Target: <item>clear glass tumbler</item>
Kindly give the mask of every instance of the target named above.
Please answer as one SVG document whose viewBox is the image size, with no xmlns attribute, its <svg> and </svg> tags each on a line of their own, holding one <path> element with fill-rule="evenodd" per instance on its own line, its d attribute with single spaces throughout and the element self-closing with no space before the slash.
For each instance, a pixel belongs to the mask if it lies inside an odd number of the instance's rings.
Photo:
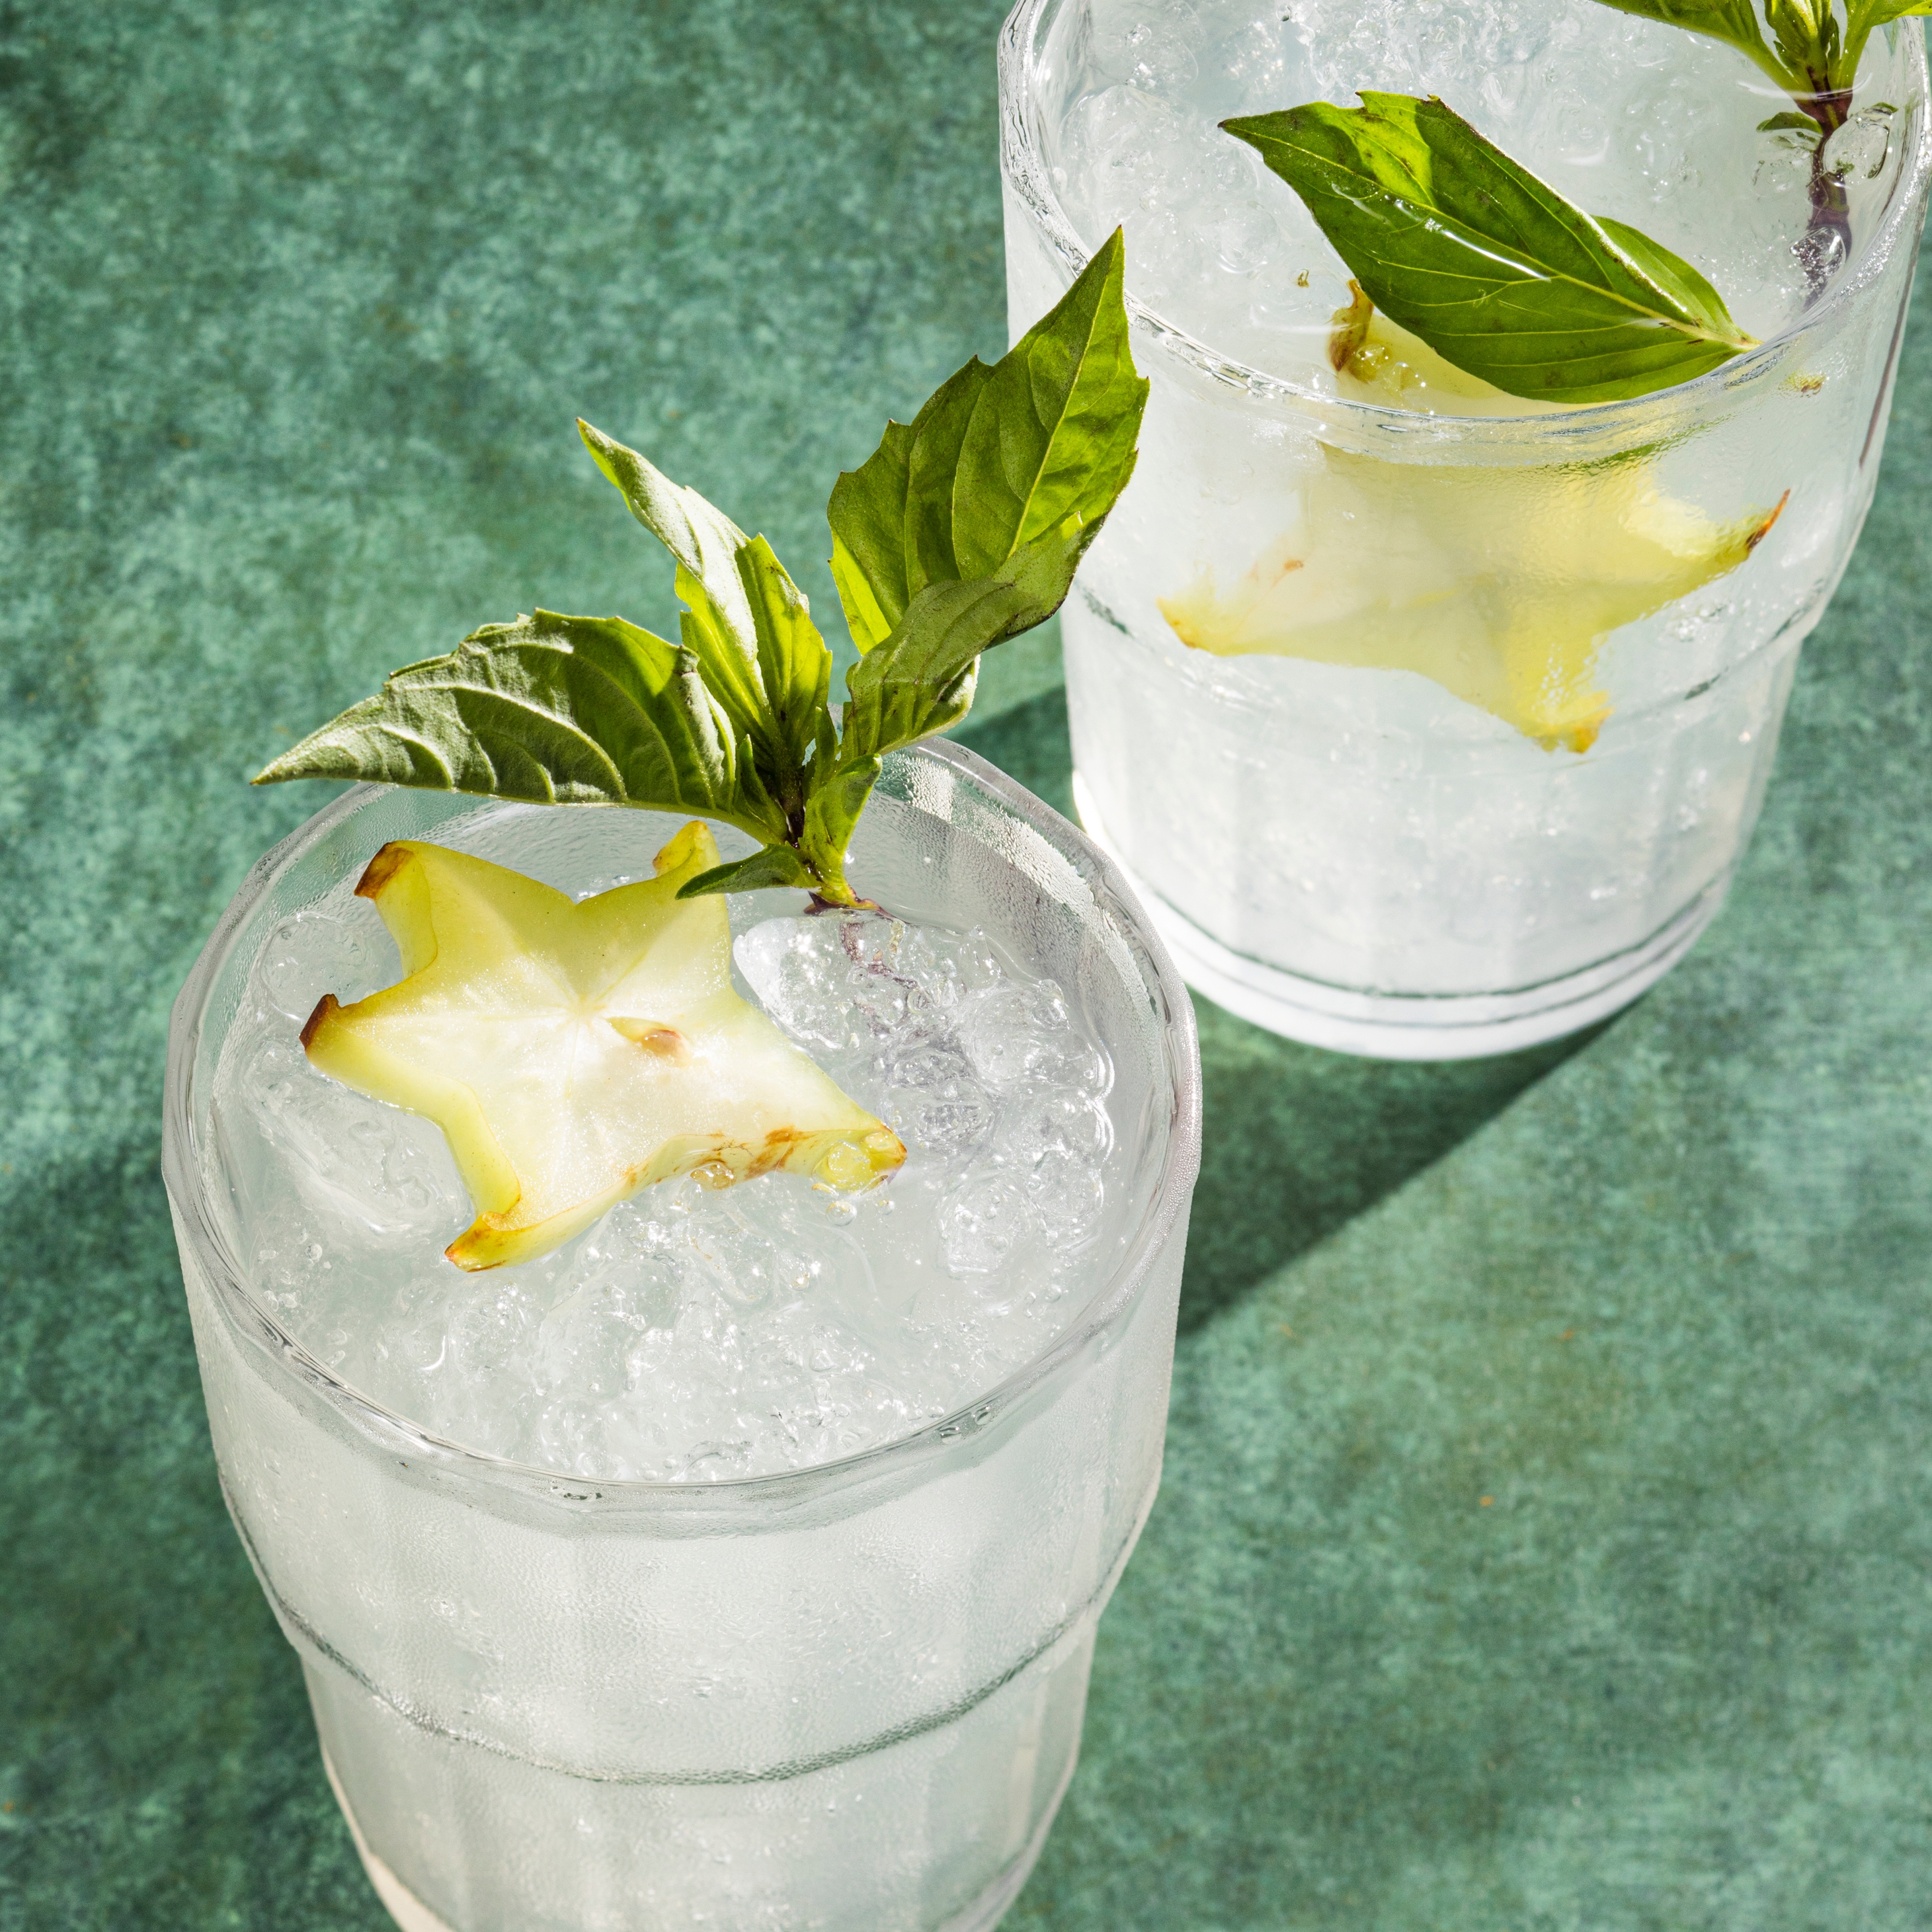
<svg viewBox="0 0 1932 1932">
<path fill-rule="evenodd" d="M 1251 1021 L 1313 1044 L 1386 1058 L 1451 1058 L 1504 1051 L 1568 1034 L 1633 1000 L 1687 951 L 1720 905 L 1761 806 L 1799 647 L 1836 588 L 1872 499 L 1932 168 L 1923 34 L 1912 20 L 1875 36 L 1860 87 L 1893 116 L 1864 198 L 1856 255 L 1799 320 L 1704 378 L 1636 401 L 1510 416 L 1430 416 L 1268 375 L 1135 300 L 1136 225 L 1126 222 L 1136 357 L 1153 386 L 1136 478 L 1085 564 L 1062 618 L 1078 806 L 1088 832 L 1121 862 L 1190 983 Z M 1000 46 L 1007 264 L 1015 327 L 1059 296 L 1101 237 L 1081 232 L 1063 203 L 1069 126 L 1100 86 L 1103 43 L 1178 38 L 1202 87 L 1237 40 L 1214 42 L 1181 0 L 1021 0 Z M 1216 655 L 1182 640 L 1214 586 L 1223 626 L 1324 596 L 1294 544 L 1324 524 L 1330 542 L 1354 544 L 1367 592 L 1300 655 Z M 1748 562 L 1626 622 L 1634 598 L 1617 578 L 1726 528 L 1750 531 Z M 1436 628 L 1418 615 L 1433 571 L 1460 582 Z M 1552 670 L 1543 640 L 1600 632 L 1587 656 Z M 1148 248 L 1178 247 L 1170 218 L 1144 225 Z"/>
<path fill-rule="evenodd" d="M 503 808 L 446 794 L 358 788 L 314 818 L 256 866 L 177 1001 L 170 1039 L 164 1157 L 214 1443 L 228 1508 L 276 1616 L 302 1660 L 327 1769 L 372 1881 L 406 1932 L 652 1932 L 700 1924 L 725 1932 L 956 1932 L 992 1926 L 1030 1870 L 1075 1764 L 1096 1624 L 1151 1505 L 1159 1476 L 1182 1256 L 1199 1148 L 1199 1073 L 1188 997 L 1112 866 L 1063 820 L 970 753 L 941 746 L 894 756 L 860 830 L 854 860 L 882 899 L 907 918 L 986 928 L 1022 962 L 1078 988 L 1117 1072 L 1112 1103 L 1130 1204 L 1121 1238 L 1096 1254 L 1087 1306 L 1047 1352 L 958 1414 L 888 1447 L 796 1474 L 700 1484 L 580 1480 L 465 1450 L 364 1400 L 294 1343 L 248 1288 L 209 1099 L 221 1044 L 263 934 L 361 867 L 381 844 Z M 656 850 L 668 822 L 610 808 L 582 809 L 593 865 Z"/>
</svg>

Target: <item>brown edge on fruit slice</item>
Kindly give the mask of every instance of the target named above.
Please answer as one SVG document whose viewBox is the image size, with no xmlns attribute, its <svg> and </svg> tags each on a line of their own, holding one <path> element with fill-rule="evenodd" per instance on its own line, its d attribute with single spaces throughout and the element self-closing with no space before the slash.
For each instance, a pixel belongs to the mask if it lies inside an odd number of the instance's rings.
<svg viewBox="0 0 1932 1932">
<path fill-rule="evenodd" d="M 1787 488 L 1775 506 L 1745 540 L 1745 548 L 1748 554 L 1756 548 L 1779 520 L 1790 500 L 1792 490 Z"/>
<path fill-rule="evenodd" d="M 1562 747 L 1580 754 L 1588 752 L 1598 740 L 1610 713 L 1608 705 L 1595 717 L 1536 740 L 1547 752 Z M 1755 550 L 1778 522 L 1791 500 L 1792 490 L 1787 488 L 1777 504 L 1744 538 L 1746 557 Z"/>
<path fill-rule="evenodd" d="M 772 1130 L 757 1147 L 719 1135 L 682 1136 L 666 1144 L 650 1162 L 628 1171 L 619 1186 L 604 1196 L 550 1218 L 572 1223 L 565 1240 L 586 1228 L 611 1207 L 650 1185 L 690 1174 L 708 1190 L 716 1192 L 786 1167 L 796 1150 L 814 1142 L 827 1142 L 818 1166 L 842 1144 L 854 1150 L 872 1170 L 867 1185 L 877 1185 L 904 1162 L 906 1150 L 900 1138 L 881 1124 L 858 1132 L 844 1128 L 809 1131 L 790 1126 Z M 554 1239 L 524 1254 L 522 1238 L 550 1224 L 541 1222 L 522 1227 L 511 1225 L 517 1204 L 478 1218 L 443 1251 L 446 1259 L 468 1273 L 517 1264 L 562 1244 Z"/>
<path fill-rule="evenodd" d="M 1331 366 L 1338 375 L 1344 371 L 1364 344 L 1376 312 L 1374 302 L 1353 278 L 1348 282 L 1352 299 L 1349 305 L 1334 312 L 1330 319 L 1334 326 L 1328 342 L 1328 356 Z"/>
<path fill-rule="evenodd" d="M 386 843 L 368 863 L 354 890 L 356 895 L 380 904 L 380 893 L 414 856 L 405 844 L 394 841 Z M 312 1056 L 313 1043 L 322 1029 L 341 1008 L 337 996 L 332 993 L 322 995 L 302 1028 L 299 1037 L 304 1052 Z M 404 963 L 406 978 L 412 969 L 406 958 Z"/>
<path fill-rule="evenodd" d="M 731 1185 L 785 1168 L 797 1150 L 814 1142 L 824 1144 L 818 1167 L 842 1146 L 854 1149 L 871 1167 L 874 1184 L 903 1164 L 907 1150 L 899 1137 L 882 1124 L 861 1132 L 848 1129 L 808 1130 L 792 1126 L 773 1129 L 756 1148 L 715 1136 L 710 1154 L 697 1166 L 728 1169 L 731 1180 L 724 1183 L 704 1182 L 708 1186 Z"/>
<path fill-rule="evenodd" d="M 375 900 L 395 874 L 410 862 L 412 854 L 401 842 L 390 842 L 384 844 L 368 862 L 355 889 L 355 896 Z"/>
</svg>

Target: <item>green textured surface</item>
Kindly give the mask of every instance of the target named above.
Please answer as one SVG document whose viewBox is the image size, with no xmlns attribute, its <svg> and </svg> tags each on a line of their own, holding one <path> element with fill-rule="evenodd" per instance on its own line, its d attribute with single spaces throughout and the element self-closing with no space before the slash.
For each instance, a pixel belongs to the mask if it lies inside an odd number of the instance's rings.
<svg viewBox="0 0 1932 1932">
<path fill-rule="evenodd" d="M 220 1510 L 155 1156 L 166 1007 L 198 944 L 256 854 L 318 802 L 312 790 L 250 794 L 242 775 L 392 667 L 538 600 L 667 622 L 668 587 L 569 430 L 580 410 L 765 529 L 830 609 L 820 506 L 831 476 L 968 353 L 1003 343 L 992 47 L 998 0 L 780 0 L 695 6 L 26 0 L 0 6 L 0 840 L 4 840 L 0 1135 L 0 1932 L 372 1932 L 385 1925 L 322 1780 L 298 1678 Z M 1460 1069 L 1383 1068 L 1291 1048 L 1204 1010 L 1209 1121 L 1165 1491 L 1101 1636 L 1084 1763 L 1041 1867 L 1008 1924 L 1025 1932 L 1768 1932 L 1924 1925 L 1932 1895 L 1932 1402 L 1925 1309 L 1932 1237 L 1932 694 L 1925 604 L 1932 548 L 1932 311 L 1912 328 L 1880 503 L 1846 586 L 1806 654 L 1766 821 L 1730 908 L 1693 957 L 1638 1008 L 1577 1047 Z M 1066 754 L 1048 640 L 993 661 L 973 741 L 1063 802 Z"/>
</svg>

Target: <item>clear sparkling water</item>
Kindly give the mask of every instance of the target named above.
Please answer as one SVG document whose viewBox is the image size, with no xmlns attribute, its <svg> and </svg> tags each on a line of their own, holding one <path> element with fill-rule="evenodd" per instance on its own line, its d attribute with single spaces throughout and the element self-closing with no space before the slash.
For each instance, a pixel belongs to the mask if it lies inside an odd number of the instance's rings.
<svg viewBox="0 0 1932 1932">
<path fill-rule="evenodd" d="M 1333 312 L 1348 301 L 1347 272 L 1295 194 L 1217 123 L 1323 99 L 1352 106 L 1361 88 L 1436 96 L 1582 208 L 1637 226 L 1702 268 L 1746 329 L 1767 338 L 1797 316 L 1808 296 L 1810 148 L 1792 134 L 1760 124 L 1793 104 L 1736 49 L 1587 0 L 1094 0 L 1065 12 L 1053 73 L 1062 98 L 1046 114 L 1050 176 L 1068 218 L 1090 246 L 1120 224 L 1126 234 L 1130 285 L 1142 302 L 1224 356 L 1298 382 L 1328 384 L 1324 351 Z M 1828 162 L 1851 198 L 1854 232 L 1870 227 L 1900 145 L 1893 52 L 1881 33 L 1867 53 L 1856 121 L 1834 136 Z"/>
<path fill-rule="evenodd" d="M 309 1066 L 298 1031 L 322 992 L 356 999 L 397 977 L 396 954 L 373 908 L 344 889 L 275 928 L 256 963 L 218 1074 L 214 1113 L 232 1180 L 239 1250 L 259 1297 L 286 1331 L 350 1385 L 431 1432 L 487 1452 L 590 1478 L 705 1480 L 808 1466 L 890 1441 L 962 1408 L 1042 1351 L 1077 1311 L 1107 1225 L 1110 1067 L 1062 988 L 1016 971 L 982 935 L 910 927 L 881 914 L 766 917 L 770 901 L 734 902 L 740 985 L 856 1100 L 896 1129 L 909 1150 L 902 1170 L 862 1196 L 777 1174 L 712 1193 L 688 1179 L 644 1190 L 556 1252 L 520 1266 L 466 1274 L 442 1255 L 472 1214 L 440 1132 L 427 1121 L 350 1091 Z"/>
<path fill-rule="evenodd" d="M 1193 341 L 1138 333 L 1135 352 L 1152 386 L 1135 478 L 1086 561 L 1062 620 L 1077 782 L 1086 828 L 1112 845 L 1214 996 L 1249 998 L 1250 1016 L 1317 1043 L 1402 1054 L 1498 1050 L 1577 1018 L 1570 1001 L 1635 986 L 1714 910 L 1760 807 L 1798 646 L 1830 598 L 1872 496 L 1919 216 L 1925 109 L 1922 22 L 1874 34 L 1857 78 L 1854 115 L 1822 158 L 1845 191 L 1858 268 L 1812 310 L 1811 143 L 1770 122 L 1795 106 L 1738 49 L 1586 0 L 1054 0 L 1024 16 L 1038 29 L 1010 71 L 1009 314 L 1023 328 L 1064 292 L 1071 265 L 1036 209 L 1044 195 L 1089 245 L 1124 227 L 1130 292 Z M 1334 376 L 1326 351 L 1347 274 L 1294 193 L 1217 123 L 1319 100 L 1352 106 L 1359 89 L 1437 96 L 1580 207 L 1638 227 L 1706 271 L 1748 331 L 1785 339 L 1747 380 L 1544 422 L 1528 402 L 1422 393 L 1421 407 L 1520 422 L 1400 422 L 1392 395 Z M 1472 646 L 1538 694 L 1586 677 L 1606 707 L 1596 740 L 1545 738 L 1418 666 L 1416 640 L 1444 644 L 1462 598 Z M 1639 558 L 1628 604 L 1592 602 L 1654 514 L 1681 554 L 1711 554 L 1709 532 L 1752 522 L 1762 534 L 1744 562 L 1681 590 Z M 1267 598 L 1280 626 L 1239 658 L 1191 648 L 1168 614 L 1202 586 L 1222 605 Z M 1420 530 L 1407 508 L 1430 470 L 1451 472 L 1468 523 L 1423 537 L 1442 595 L 1405 598 L 1396 578 Z M 1562 542 L 1560 505 L 1615 461 L 1654 496 L 1592 507 L 1587 535 Z M 1530 590 L 1547 599 L 1519 624 L 1505 614 Z"/>
</svg>

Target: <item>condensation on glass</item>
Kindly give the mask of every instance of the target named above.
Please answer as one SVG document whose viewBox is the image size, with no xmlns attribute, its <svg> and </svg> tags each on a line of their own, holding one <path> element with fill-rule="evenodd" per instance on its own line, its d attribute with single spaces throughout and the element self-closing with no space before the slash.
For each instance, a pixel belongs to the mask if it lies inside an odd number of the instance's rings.
<svg viewBox="0 0 1932 1932">
<path fill-rule="evenodd" d="M 1327 1046 L 1394 1058 L 1456 1058 L 1557 1038 L 1627 1004 L 1683 955 L 1719 908 L 1760 812 L 1799 648 L 1837 586 L 1873 498 L 1929 178 L 1925 46 L 1916 21 L 1876 36 L 1866 66 L 1893 112 L 1884 172 L 1865 188 L 1858 251 L 1820 302 L 1758 348 L 1702 379 L 1642 400 L 1509 418 L 1434 416 L 1342 398 L 1243 364 L 1134 301 L 1136 231 L 1126 231 L 1135 356 L 1153 385 L 1136 478 L 1086 562 L 1062 620 L 1078 800 L 1088 830 L 1123 863 L 1189 982 L 1256 1023 Z M 1253 583 L 1276 539 L 1340 473 L 1370 506 L 1425 488 L 1480 496 L 1497 518 L 1544 516 L 1552 495 L 1638 459 L 1647 490 L 1718 525 L 1784 501 L 1782 513 L 1743 567 L 1612 632 L 1590 664 L 1608 712 L 1586 748 L 1538 739 L 1412 670 L 1190 650 L 1160 608 L 1195 582 Z M 1096 38 L 1125 15 L 1100 0 L 1022 0 L 1001 38 L 1003 145 L 1010 313 L 1016 334 L 1059 296 L 1088 257 L 1060 196 L 1062 130 L 1091 90 Z M 1184 35 L 1192 11 L 1156 3 L 1133 16 L 1171 16 Z"/>
<path fill-rule="evenodd" d="M 1096 1261 L 1088 1308 L 1047 1353 L 962 1412 L 898 1444 L 796 1474 L 706 1484 L 580 1481 L 464 1451 L 360 1398 L 292 1342 L 250 1292 L 207 1110 L 212 1070 L 261 936 L 357 870 L 388 839 L 427 836 L 490 806 L 439 794 L 359 788 L 316 817 L 255 868 L 178 1000 L 171 1036 L 164 1156 L 214 1448 L 230 1511 L 282 1628 L 302 1658 L 328 1772 L 383 1902 L 408 1932 L 629 1932 L 696 1922 L 734 1932 L 844 1924 L 920 1932 L 991 1926 L 1030 1869 L 1075 1764 L 1096 1624 L 1144 1521 L 1158 1480 L 1187 1208 L 1198 1157 L 1198 1070 L 1188 998 L 1113 868 L 1063 820 L 971 755 L 945 746 L 895 756 L 862 827 L 854 859 L 871 887 L 904 916 L 986 928 L 1019 959 L 1080 988 L 1118 1071 L 1114 1115 L 1132 1152 L 1129 1232 Z M 648 814 L 588 807 L 598 837 L 648 856 L 662 834 Z"/>
</svg>

